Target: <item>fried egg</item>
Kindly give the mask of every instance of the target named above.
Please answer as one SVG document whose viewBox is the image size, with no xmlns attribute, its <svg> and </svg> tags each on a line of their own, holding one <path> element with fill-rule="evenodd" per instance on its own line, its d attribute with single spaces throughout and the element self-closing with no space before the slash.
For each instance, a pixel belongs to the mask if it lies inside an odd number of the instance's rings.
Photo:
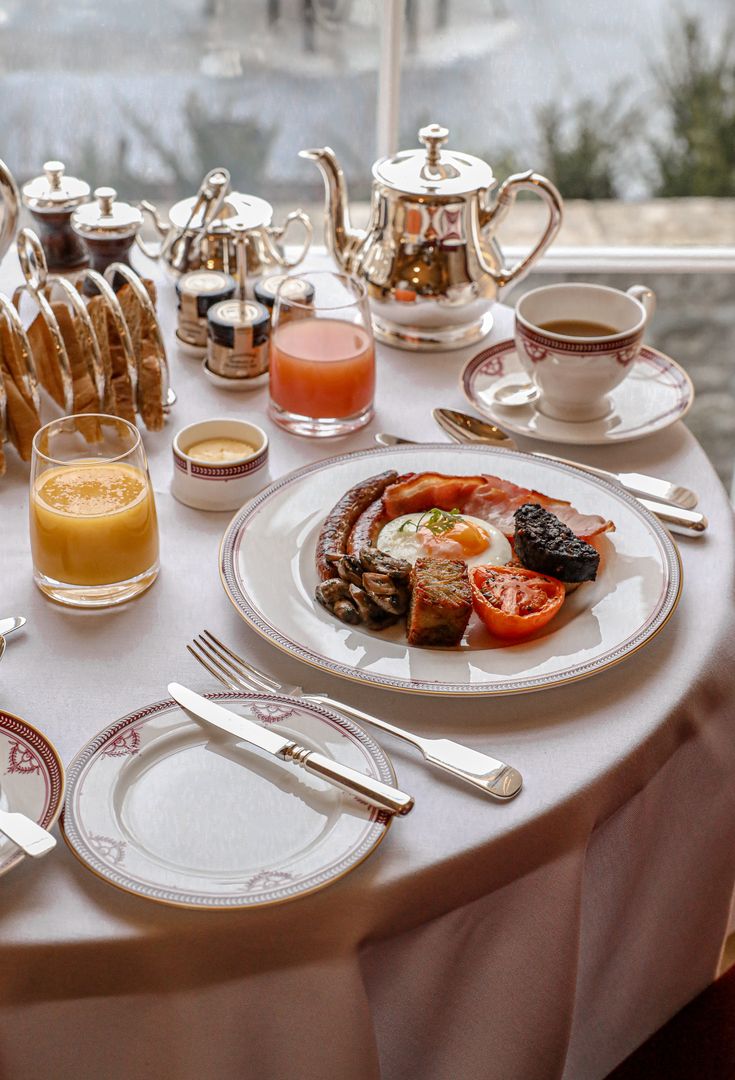
<svg viewBox="0 0 735 1080">
<path fill-rule="evenodd" d="M 463 514 L 452 527 L 443 531 L 434 532 L 426 526 L 427 515 L 417 512 L 397 517 L 387 523 L 379 533 L 376 544 L 379 549 L 392 557 L 404 559 L 413 565 L 417 559 L 425 557 L 434 558 L 461 559 L 470 566 L 487 564 L 498 566 L 507 564 L 512 556 L 511 546 L 506 538 L 496 527 L 478 518 Z"/>
</svg>

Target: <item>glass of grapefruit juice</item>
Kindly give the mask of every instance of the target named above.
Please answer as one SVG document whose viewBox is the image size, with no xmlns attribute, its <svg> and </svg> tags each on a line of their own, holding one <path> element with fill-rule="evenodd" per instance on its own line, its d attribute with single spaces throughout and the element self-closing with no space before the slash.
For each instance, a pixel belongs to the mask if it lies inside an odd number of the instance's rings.
<svg viewBox="0 0 735 1080">
<path fill-rule="evenodd" d="M 295 289 L 286 283 L 295 279 L 287 277 L 278 289 L 274 305 L 270 352 L 270 415 L 279 425 L 296 434 L 311 436 L 333 436 L 347 434 L 364 426 L 372 418 L 375 386 L 375 354 L 366 289 L 363 283 L 347 275 L 327 271 L 299 274 L 297 279 L 305 284 L 303 289 Z"/>
<path fill-rule="evenodd" d="M 57 419 L 36 432 L 33 443 L 30 489 L 30 533 L 35 583 L 48 597 L 74 607 L 101 607 L 119 604 L 143 592 L 154 582 L 159 570 L 158 528 L 153 493 L 140 434 L 132 424 L 113 416 L 84 414 Z"/>
</svg>

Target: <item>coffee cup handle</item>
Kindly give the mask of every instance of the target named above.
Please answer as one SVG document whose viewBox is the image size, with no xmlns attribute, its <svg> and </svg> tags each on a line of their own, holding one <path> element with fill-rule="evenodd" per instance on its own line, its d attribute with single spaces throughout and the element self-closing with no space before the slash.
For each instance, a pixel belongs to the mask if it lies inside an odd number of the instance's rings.
<svg viewBox="0 0 735 1080">
<path fill-rule="evenodd" d="M 643 285 L 636 284 L 626 290 L 627 294 L 640 303 L 644 308 L 646 315 L 646 322 L 649 323 L 656 309 L 656 297 L 654 291 Z"/>
</svg>

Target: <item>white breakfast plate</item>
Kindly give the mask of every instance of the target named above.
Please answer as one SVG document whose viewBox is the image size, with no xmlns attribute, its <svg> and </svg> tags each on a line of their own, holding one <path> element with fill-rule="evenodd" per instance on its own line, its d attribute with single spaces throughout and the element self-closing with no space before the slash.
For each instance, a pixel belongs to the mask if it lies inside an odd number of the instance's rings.
<svg viewBox="0 0 735 1080">
<path fill-rule="evenodd" d="M 161 903 L 209 909 L 265 906 L 306 895 L 339 879 L 365 859 L 384 838 L 392 817 L 288 763 L 276 760 L 186 716 L 170 698 L 134 712 L 105 729 L 81 750 L 69 768 L 62 829 L 69 847 L 90 870 L 117 887 Z M 215 693 L 206 696 L 265 724 L 275 724 L 297 742 L 389 784 L 396 784 L 392 765 L 375 741 L 354 723 L 318 706 L 264 695 Z"/>
<path fill-rule="evenodd" d="M 537 690 L 576 680 L 605 669 L 635 652 L 662 628 L 676 607 L 681 589 L 681 569 L 677 550 L 668 533 L 636 500 L 621 489 L 567 465 L 504 449 L 442 445 L 402 446 L 355 452 L 307 466 L 272 484 L 236 514 L 225 532 L 220 550 L 220 571 L 225 591 L 243 618 L 274 645 L 311 665 L 358 682 L 404 691 L 454 695 L 491 695 Z M 360 481 L 388 469 L 466 475 L 488 473 L 573 503 L 577 510 L 615 521 L 618 530 L 599 541 L 603 562 L 597 580 L 570 594 L 557 618 L 535 637 L 510 647 L 493 640 L 474 615 L 461 646 L 450 648 L 410 648 L 400 625 L 378 633 L 342 623 L 313 600 L 317 577 L 314 560 L 317 537 L 326 514 L 345 491 Z"/>
<path fill-rule="evenodd" d="M 652 348 L 644 346 L 625 380 L 610 393 L 612 409 L 609 415 L 598 420 L 582 422 L 567 422 L 546 416 L 535 404 L 511 407 L 502 405 L 495 397 L 498 391 L 518 383 L 520 377 L 528 381 L 511 339 L 482 350 L 466 364 L 460 376 L 460 386 L 469 403 L 484 415 L 509 432 L 551 442 L 585 445 L 627 442 L 640 438 L 666 428 L 686 415 L 694 400 L 694 389 L 688 374 L 668 356 Z"/>
<path fill-rule="evenodd" d="M 46 829 L 50 829 L 59 816 L 64 792 L 64 769 L 56 749 L 39 731 L 13 714 L 0 710 L 0 809 L 23 813 Z M 0 834 L 0 875 L 9 870 L 24 858 L 24 854 L 11 840 Z"/>
</svg>

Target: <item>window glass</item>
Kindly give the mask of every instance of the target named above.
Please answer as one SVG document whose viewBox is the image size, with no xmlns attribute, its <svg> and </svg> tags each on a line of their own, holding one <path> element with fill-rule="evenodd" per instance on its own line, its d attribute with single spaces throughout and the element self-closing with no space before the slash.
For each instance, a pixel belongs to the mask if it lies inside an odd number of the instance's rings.
<svg viewBox="0 0 735 1080">
<path fill-rule="evenodd" d="M 337 152 L 357 197 L 367 195 L 375 141 L 379 29 L 377 0 L 141 0 L 81 0 L 59 4 L 57 0 L 0 0 L 0 66 L 4 89 L 0 125 L 0 153 L 20 182 L 39 173 L 45 159 L 60 158 L 69 172 L 96 185 L 113 185 L 124 199 L 146 198 L 167 203 L 194 193 L 203 175 L 217 164 L 229 168 L 234 188 L 265 197 L 282 207 L 320 198 L 322 187 L 316 168 L 296 155 L 301 147 L 330 144 Z"/>
<path fill-rule="evenodd" d="M 534 168 L 556 181 L 569 206 L 560 244 L 733 244 L 735 229 L 735 178 L 735 9 L 723 0 L 689 0 L 673 5 L 664 0 L 585 0 L 486 0 L 407 0 L 401 119 L 402 145 L 416 145 L 416 130 L 431 119 L 450 127 L 452 145 L 487 159 L 500 179 L 513 171 Z M 509 243 L 524 243 L 541 221 L 541 211 L 529 209 L 505 230 Z M 620 201 L 644 203 L 641 212 L 631 213 Z"/>
</svg>

